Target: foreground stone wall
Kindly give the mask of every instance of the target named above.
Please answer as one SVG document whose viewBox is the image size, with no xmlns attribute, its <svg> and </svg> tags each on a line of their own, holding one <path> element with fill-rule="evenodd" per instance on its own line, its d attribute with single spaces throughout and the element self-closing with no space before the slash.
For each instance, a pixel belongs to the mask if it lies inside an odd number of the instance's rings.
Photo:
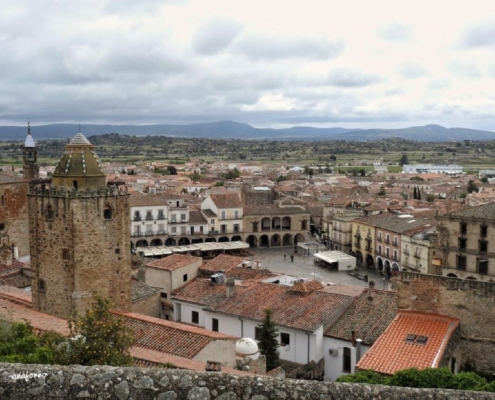
<svg viewBox="0 0 495 400">
<path fill-rule="evenodd" d="M 197 372 L 169 369 L 148 369 L 108 367 L 56 366 L 5 364 L 0 363 L 0 398 L 9 400 L 62 398 L 67 399 L 165 399 L 206 400 L 210 399 L 227 400 L 262 400 L 283 399 L 287 400 L 344 399 L 434 399 L 438 400 L 463 399 L 495 399 L 495 393 L 465 392 L 448 390 L 400 388 L 375 385 L 332 383 L 309 381 L 283 380 L 257 376 L 241 376 L 218 373 Z"/>
</svg>

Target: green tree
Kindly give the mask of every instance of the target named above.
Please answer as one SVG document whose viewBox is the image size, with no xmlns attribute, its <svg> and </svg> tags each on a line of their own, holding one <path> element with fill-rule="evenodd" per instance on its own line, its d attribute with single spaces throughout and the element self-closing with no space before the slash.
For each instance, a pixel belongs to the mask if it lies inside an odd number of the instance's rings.
<svg viewBox="0 0 495 400">
<path fill-rule="evenodd" d="M 479 191 L 477 186 L 474 182 L 473 180 L 469 180 L 468 183 L 467 188 L 467 192 L 470 193 Z"/>
<path fill-rule="evenodd" d="M 383 185 L 381 185 L 379 192 L 376 194 L 379 196 L 385 196 L 386 194 L 385 189 Z"/>
<path fill-rule="evenodd" d="M 175 166 L 169 165 L 171 166 L 167 166 L 166 170 L 168 175 L 177 175 L 177 170 Z"/>
<path fill-rule="evenodd" d="M 235 179 L 240 177 L 240 171 L 236 168 L 232 169 L 234 170 L 229 170 L 225 175 L 225 179 Z"/>
<path fill-rule="evenodd" d="M 485 176 L 484 176 L 479 180 L 483 183 L 488 183 L 488 178 Z"/>
<path fill-rule="evenodd" d="M 272 311 L 269 309 L 265 309 L 265 316 L 258 328 L 260 328 L 259 341 L 259 347 L 261 354 L 266 357 L 266 364 L 267 372 L 279 366 L 278 335 L 278 330 L 272 320 Z"/>
<path fill-rule="evenodd" d="M 196 181 L 200 179 L 201 177 L 200 173 L 194 172 L 193 173 L 189 175 L 189 177 L 192 181 Z"/>
<path fill-rule="evenodd" d="M 428 194 L 426 198 L 426 201 L 428 202 L 432 202 L 436 199 L 435 198 L 434 194 Z"/>
<path fill-rule="evenodd" d="M 69 335 L 70 339 L 65 343 L 65 346 L 59 346 L 59 350 L 56 355 L 56 362 L 63 364 L 96 365 L 127 366 L 132 365 L 133 361 L 129 351 L 135 340 L 132 330 L 124 325 L 123 320 L 110 312 L 110 305 L 109 301 L 101 298 L 97 298 L 95 303 L 91 308 L 86 311 L 85 315 L 80 317 L 76 316 L 70 318 L 68 322 L 70 334 Z"/>
<path fill-rule="evenodd" d="M 408 156 L 406 154 L 402 154 L 402 155 L 399 161 L 399 165 L 404 166 L 402 165 L 408 164 Z"/>
</svg>

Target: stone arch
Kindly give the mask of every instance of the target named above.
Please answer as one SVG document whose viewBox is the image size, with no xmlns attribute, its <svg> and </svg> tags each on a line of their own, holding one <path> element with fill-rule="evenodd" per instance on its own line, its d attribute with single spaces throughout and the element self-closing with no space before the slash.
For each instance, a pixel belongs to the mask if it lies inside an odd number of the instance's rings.
<svg viewBox="0 0 495 400">
<path fill-rule="evenodd" d="M 378 270 L 382 271 L 384 267 L 382 258 L 378 257 L 377 260 L 377 270 Z"/>
<path fill-rule="evenodd" d="M 457 275 L 453 273 L 450 273 L 446 275 L 447 277 L 458 278 L 458 276 Z"/>
<path fill-rule="evenodd" d="M 357 250 L 354 255 L 356 259 L 356 261 L 360 263 L 361 264 L 363 264 L 363 256 L 361 252 L 362 251 Z"/>
<path fill-rule="evenodd" d="M 178 245 L 180 246 L 181 245 L 189 245 L 190 243 L 190 242 L 189 238 L 185 237 L 181 237 L 178 241 Z"/>
<path fill-rule="evenodd" d="M 270 230 L 271 226 L 271 219 L 268 217 L 263 217 L 261 221 L 261 230 L 263 231 Z"/>
<path fill-rule="evenodd" d="M 393 263 L 391 266 L 391 270 L 394 272 L 400 271 L 399 270 L 399 265 L 397 263 Z"/>
<path fill-rule="evenodd" d="M 402 268 L 402 271 L 407 272 L 408 271 L 407 268 Z"/>
<path fill-rule="evenodd" d="M 367 268 L 371 268 L 374 269 L 375 265 L 374 266 L 374 261 L 373 257 L 369 254 L 366 255 L 365 263 Z"/>
<path fill-rule="evenodd" d="M 210 242 L 216 242 L 216 239 L 212 237 L 208 237 L 205 239 L 205 243 Z"/>
<path fill-rule="evenodd" d="M 283 246 L 291 246 L 293 245 L 292 240 L 292 235 L 290 234 L 285 234 L 283 237 Z"/>
<path fill-rule="evenodd" d="M 143 239 L 142 239 L 138 241 L 137 240 L 136 247 L 148 247 L 149 245 L 147 240 Z"/>
<path fill-rule="evenodd" d="M 161 246 L 163 243 L 161 239 L 157 238 L 156 238 L 152 240 L 151 239 L 150 246 Z"/>
<path fill-rule="evenodd" d="M 229 238 L 226 236 L 222 236 L 224 237 L 220 237 L 218 240 L 218 242 L 229 242 Z"/>
<path fill-rule="evenodd" d="M 177 244 L 176 240 L 173 238 L 168 238 L 165 242 L 165 246 L 176 246 Z"/>
<path fill-rule="evenodd" d="M 269 247 L 269 239 L 268 235 L 262 235 L 259 239 L 259 247 Z"/>
<path fill-rule="evenodd" d="M 285 230 L 291 230 L 291 218 L 286 216 L 282 218 L 282 229 Z"/>
<path fill-rule="evenodd" d="M 202 243 L 203 243 L 203 239 L 201 238 L 194 238 L 191 240 L 191 244 Z"/>
<path fill-rule="evenodd" d="M 477 279 L 475 277 L 471 276 L 464 278 L 467 280 L 472 280 L 476 281 Z"/>
<path fill-rule="evenodd" d="M 391 266 L 389 261 L 387 259 L 384 263 L 384 270 L 387 275 L 390 276 L 392 272 L 391 270 Z"/>
<path fill-rule="evenodd" d="M 275 230 L 280 230 L 281 228 L 281 218 L 279 217 L 273 217 L 271 223 L 272 221 L 272 229 Z"/>
<path fill-rule="evenodd" d="M 298 243 L 303 243 L 305 240 L 305 238 L 303 234 L 299 233 L 295 236 L 294 241 L 295 246 Z"/>
<path fill-rule="evenodd" d="M 249 246 L 254 248 L 258 246 L 257 245 L 258 241 L 256 236 L 254 235 L 250 235 L 246 238 L 246 242 L 250 245 Z"/>
<path fill-rule="evenodd" d="M 232 237 L 231 240 L 232 241 L 242 241 L 242 237 L 240 235 L 236 235 Z"/>
<path fill-rule="evenodd" d="M 270 246 L 281 246 L 281 240 L 280 235 L 276 234 L 273 234 L 270 240 Z"/>
</svg>

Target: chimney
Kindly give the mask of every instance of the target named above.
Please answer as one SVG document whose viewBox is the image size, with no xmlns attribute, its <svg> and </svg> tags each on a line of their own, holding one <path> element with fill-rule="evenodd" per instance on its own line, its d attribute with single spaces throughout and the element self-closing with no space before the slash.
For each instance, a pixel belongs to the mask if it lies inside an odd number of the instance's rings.
<svg viewBox="0 0 495 400">
<path fill-rule="evenodd" d="M 361 345 L 362 339 L 357 339 L 356 342 L 356 364 L 358 363 L 361 357 Z"/>
<path fill-rule="evenodd" d="M 235 282 L 234 278 L 228 278 L 226 284 L 226 297 L 229 298 L 234 297 L 235 293 Z"/>
<path fill-rule="evenodd" d="M 356 347 L 357 343 L 356 342 L 356 335 L 354 329 L 352 332 L 351 330 L 352 343 L 352 347 Z"/>
</svg>

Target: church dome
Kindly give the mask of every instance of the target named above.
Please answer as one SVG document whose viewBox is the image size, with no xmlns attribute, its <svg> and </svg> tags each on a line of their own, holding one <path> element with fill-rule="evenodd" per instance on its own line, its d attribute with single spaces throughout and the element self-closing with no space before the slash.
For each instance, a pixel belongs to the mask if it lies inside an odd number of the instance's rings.
<svg viewBox="0 0 495 400">
<path fill-rule="evenodd" d="M 247 357 L 253 360 L 257 360 L 260 354 L 258 346 L 255 340 L 248 338 L 240 338 L 236 343 L 235 349 L 236 351 L 236 355 L 243 358 Z"/>
<path fill-rule="evenodd" d="M 78 133 L 67 146 L 66 151 L 58 163 L 52 176 L 52 185 L 56 187 L 65 187 L 69 189 L 75 188 L 77 190 L 88 188 L 106 188 L 106 177 L 101 166 L 99 159 L 94 151 L 94 147 L 82 133 Z"/>
</svg>

